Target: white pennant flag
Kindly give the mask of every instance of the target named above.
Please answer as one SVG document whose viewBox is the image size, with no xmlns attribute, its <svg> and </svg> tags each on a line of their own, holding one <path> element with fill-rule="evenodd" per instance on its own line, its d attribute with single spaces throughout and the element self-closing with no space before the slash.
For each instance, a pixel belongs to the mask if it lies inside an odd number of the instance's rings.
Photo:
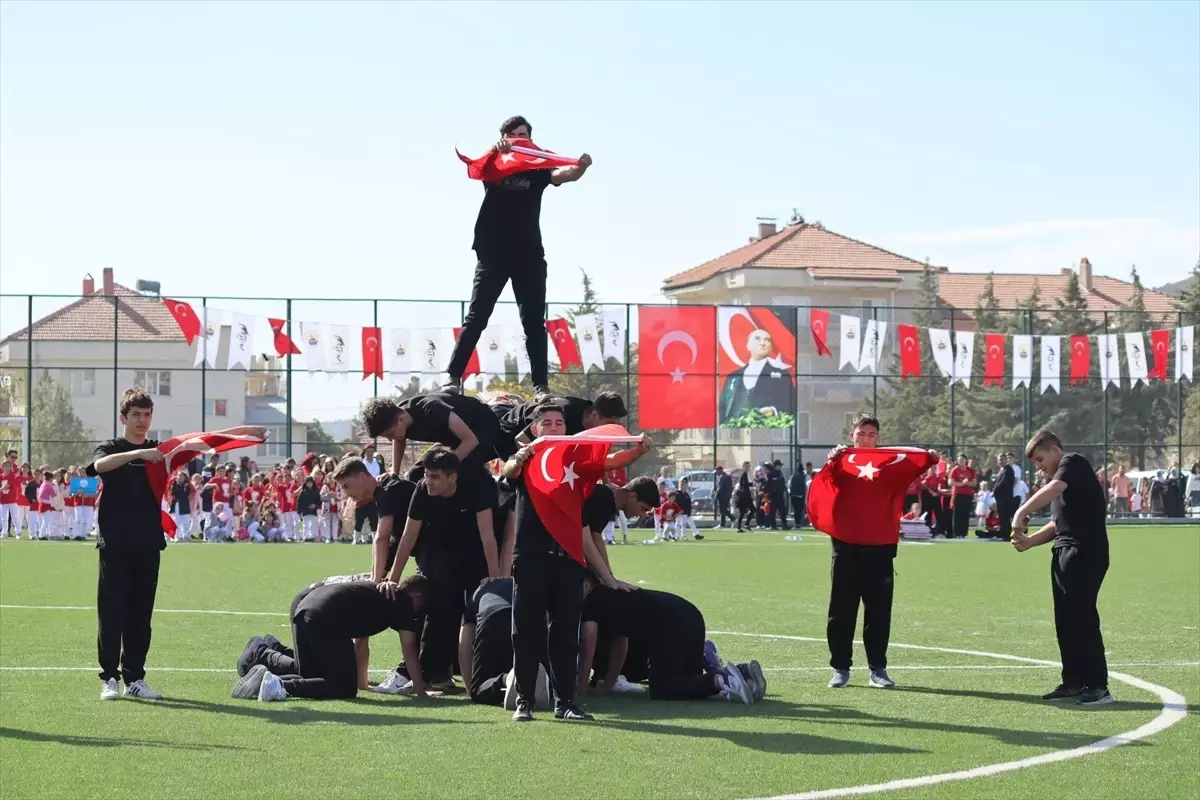
<svg viewBox="0 0 1200 800">
<path fill-rule="evenodd" d="M 1177 381 L 1185 378 L 1192 380 L 1193 371 L 1194 333 L 1194 326 L 1189 325 L 1176 328 L 1176 346 L 1175 350 L 1176 376 Z"/>
<path fill-rule="evenodd" d="M 230 329 L 230 342 L 226 369 L 231 370 L 239 366 L 249 370 L 253 353 L 255 319 L 251 316 L 231 312 L 229 321 Z"/>
<path fill-rule="evenodd" d="M 879 361 L 886 338 L 887 321 L 871 319 L 867 321 L 863 339 L 863 349 L 860 357 L 859 372 L 869 367 L 872 373 L 876 373 Z"/>
<path fill-rule="evenodd" d="M 326 371 L 340 373 L 349 372 L 350 362 L 349 327 L 342 325 L 328 325 L 326 331 Z"/>
<path fill-rule="evenodd" d="M 961 381 L 963 385 L 969 388 L 973 365 L 974 343 L 975 332 L 955 331 L 955 337 L 956 353 L 954 365 L 954 379 Z"/>
<path fill-rule="evenodd" d="M 1018 388 L 1022 385 L 1031 386 L 1032 380 L 1032 335 L 1013 335 L 1013 389 Z"/>
<path fill-rule="evenodd" d="M 518 382 L 531 374 L 531 367 L 523 327 L 519 325 L 509 325 L 507 329 L 507 355 L 515 359 L 517 367 L 517 378 Z"/>
<path fill-rule="evenodd" d="M 1061 367 L 1061 338 L 1055 335 L 1041 337 L 1041 356 L 1040 360 L 1041 394 L 1045 393 L 1047 389 L 1053 388 L 1057 394 L 1061 391 L 1060 381 Z"/>
<path fill-rule="evenodd" d="M 576 320 L 576 335 L 585 373 L 595 366 L 603 372 L 604 366 L 604 357 L 602 353 L 600 340 L 603 322 L 599 314 L 584 314 L 578 316 Z"/>
<path fill-rule="evenodd" d="M 1110 384 L 1120 388 L 1120 368 L 1117 334 L 1101 334 L 1096 337 L 1097 341 L 1101 384 L 1105 391 Z"/>
<path fill-rule="evenodd" d="M 385 331 L 385 368 L 393 383 L 399 386 L 406 386 L 411 380 L 413 374 L 412 341 L 412 330 L 404 328 L 390 328 Z"/>
<path fill-rule="evenodd" d="M 305 357 L 309 373 L 324 371 L 326 366 L 325 349 L 325 333 L 323 324 L 308 322 L 300 322 L 301 339 L 298 343 Z"/>
<path fill-rule="evenodd" d="M 839 370 L 842 366 L 849 365 L 857 371 L 859 367 L 862 346 L 860 328 L 860 319 L 855 317 L 840 315 L 840 332 Z"/>
<path fill-rule="evenodd" d="M 625 364 L 626 348 L 626 332 L 627 310 L 622 307 L 612 307 L 604 309 L 600 328 L 603 332 L 604 354 L 605 358 L 613 358 L 620 364 Z"/>
<path fill-rule="evenodd" d="M 477 346 L 477 351 L 481 373 L 487 377 L 503 378 L 505 375 L 506 331 L 502 328 L 487 327 L 481 336 Z"/>
<path fill-rule="evenodd" d="M 1144 342 L 1144 336 L 1142 332 L 1125 333 L 1125 348 L 1130 380 L 1132 388 L 1140 383 L 1148 383 L 1148 365 Z"/>
<path fill-rule="evenodd" d="M 455 342 L 452 328 L 429 328 L 421 331 L 416 352 L 420 374 L 420 384 L 422 388 L 437 388 L 440 384 L 440 377 L 447 367 Z"/>
<path fill-rule="evenodd" d="M 201 324 L 200 334 L 197 338 L 197 346 L 195 357 L 194 366 L 198 367 L 205 362 L 209 368 L 215 369 L 220 341 L 220 324 L 221 312 L 211 307 L 201 307 L 199 313 Z"/>
<path fill-rule="evenodd" d="M 936 364 L 943 377 L 950 377 L 953 373 L 954 353 L 951 341 L 950 332 L 946 329 L 930 328 L 929 332 L 931 347 Z"/>
</svg>

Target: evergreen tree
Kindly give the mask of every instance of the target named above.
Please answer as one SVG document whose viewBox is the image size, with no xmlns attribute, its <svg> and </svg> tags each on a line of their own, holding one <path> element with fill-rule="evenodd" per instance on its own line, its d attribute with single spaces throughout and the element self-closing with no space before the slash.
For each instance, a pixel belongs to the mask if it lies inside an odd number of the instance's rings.
<svg viewBox="0 0 1200 800">
<path fill-rule="evenodd" d="M 1195 385 L 1195 373 L 1187 379 L 1173 386 L 1175 398 L 1172 402 L 1177 403 L 1182 407 L 1182 466 L 1186 467 L 1200 459 L 1200 392 Z M 1197 262 L 1185 287 L 1181 292 L 1176 303 L 1178 311 L 1167 323 L 1167 327 L 1174 328 L 1180 325 L 1191 325 L 1200 335 L 1200 261 Z M 1172 437 L 1178 449 L 1180 428 L 1178 424 Z M 1175 365 L 1173 360 L 1168 374 L 1169 380 L 1174 381 Z"/>
<path fill-rule="evenodd" d="M 94 451 L 93 434 L 74 412 L 68 389 L 51 377 L 48 371 L 43 371 L 33 390 L 31 413 L 31 463 L 36 467 L 44 465 L 53 469 L 89 463 Z"/>
<path fill-rule="evenodd" d="M 1173 393 L 1165 383 L 1154 382 L 1133 387 L 1126 361 L 1123 371 L 1125 376 L 1122 388 L 1118 391 L 1110 390 L 1109 409 L 1109 439 L 1115 452 L 1114 458 L 1128 456 L 1137 469 L 1145 469 L 1148 455 L 1159 454 L 1170 433 L 1175 430 L 1175 409 L 1171 397 Z M 1144 332 L 1144 345 L 1148 345 L 1149 331 L 1164 325 L 1164 319 L 1153 319 L 1146 309 L 1144 299 L 1144 289 L 1135 266 L 1130 277 L 1135 291 L 1115 320 L 1110 320 L 1110 329 L 1125 332 Z M 1119 338 L 1119 351 L 1125 352 L 1123 337 Z"/>
<path fill-rule="evenodd" d="M 1034 404 L 1035 427 L 1052 429 L 1066 443 L 1073 445 L 1084 443 L 1099 443 L 1103 441 L 1103 415 L 1098 413 L 1104 402 L 1098 379 L 1095 333 L 1101 329 L 1101 322 L 1091 313 L 1076 273 L 1069 274 L 1062 296 L 1055 299 L 1054 307 L 1050 314 L 1046 333 L 1061 335 L 1060 393 L 1056 395 L 1050 390 L 1038 396 Z M 1091 354 L 1088 379 L 1084 384 L 1071 386 L 1069 376 L 1070 356 L 1070 339 L 1071 335 L 1088 335 Z"/>
<path fill-rule="evenodd" d="M 336 442 L 333 436 L 325 431 L 319 420 L 314 419 L 306 427 L 306 442 L 305 446 L 306 452 L 314 452 L 321 455 L 340 456 L 344 454 L 346 448 Z"/>
<path fill-rule="evenodd" d="M 959 440 L 981 466 L 992 468 L 990 456 L 997 452 L 1018 449 L 1025 440 L 1025 390 L 1012 388 L 1011 367 L 1006 367 L 1001 385 L 983 386 L 984 367 L 975 368 L 970 390 L 958 390 L 956 397 L 956 412 L 963 428 L 956 433 Z M 1014 345 L 1011 335 L 1025 332 L 1030 307 L 1039 303 L 1037 283 L 1030 297 L 1014 311 L 1002 313 L 995 291 L 993 275 L 988 274 L 974 313 L 977 324 L 976 353 L 986 354 L 986 334 L 1004 333 L 1009 336 L 1006 342 L 1006 365 L 1010 365 L 1015 355 L 1011 350 Z M 977 452 L 981 448 L 987 452 Z"/>
</svg>

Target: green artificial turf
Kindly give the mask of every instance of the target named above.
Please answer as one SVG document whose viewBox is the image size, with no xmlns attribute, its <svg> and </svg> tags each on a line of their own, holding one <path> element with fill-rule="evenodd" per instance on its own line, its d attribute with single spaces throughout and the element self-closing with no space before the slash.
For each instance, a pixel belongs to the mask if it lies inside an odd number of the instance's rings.
<svg viewBox="0 0 1200 800">
<path fill-rule="evenodd" d="M 532 725 L 517 725 L 499 708 L 472 705 L 462 693 L 434 700 L 362 694 L 356 701 L 260 703 L 231 700 L 235 661 L 249 636 L 269 631 L 288 641 L 286 610 L 292 594 L 318 578 L 367 569 L 370 548 L 347 545 L 173 545 L 164 553 L 147 679 L 167 700 L 101 703 L 95 667 L 95 551 L 91 545 L 54 542 L 0 542 L 0 797 L 79 797 L 205 798 L 278 797 L 758 797 L 861 785 L 952 772 L 1083 746 L 1149 723 L 1163 708 L 1157 694 L 1112 681 L 1118 705 L 1089 711 L 1036 699 L 1058 682 L 1057 669 L 975 655 L 893 647 L 890 658 L 896 690 L 869 689 L 861 667 L 847 690 L 829 690 L 824 628 L 828 586 L 828 544 L 820 533 L 789 542 L 782 534 L 724 534 L 701 541 L 612 547 L 615 572 L 623 579 L 683 595 L 700 607 L 724 658 L 761 660 L 769 680 L 767 699 L 751 707 L 719 700 L 668 704 L 630 695 L 587 699 L 597 723 L 557 723 L 544 711 Z M 999 543 L 938 542 L 900 546 L 892 642 L 1057 660 L 1050 606 L 1048 547 L 1020 554 Z M 1113 529 L 1112 562 L 1099 604 L 1112 669 L 1196 698 L 1200 682 L 1200 527 Z M 989 777 L 890 792 L 893 798 L 1197 798 L 1200 724 L 1189 716 L 1155 736 L 1101 753 Z M 398 661 L 398 638 L 388 634 L 373 641 L 372 666 L 382 670 Z"/>
</svg>

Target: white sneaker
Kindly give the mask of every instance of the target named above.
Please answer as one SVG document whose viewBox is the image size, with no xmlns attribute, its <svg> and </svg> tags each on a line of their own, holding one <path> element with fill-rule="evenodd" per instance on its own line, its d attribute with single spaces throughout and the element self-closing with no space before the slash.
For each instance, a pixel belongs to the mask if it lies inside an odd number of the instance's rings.
<svg viewBox="0 0 1200 800">
<path fill-rule="evenodd" d="M 280 678 L 273 674 L 269 673 L 264 676 L 259 688 L 258 697 L 258 701 L 268 702 L 281 701 L 287 699 L 287 694 L 283 686 Z"/>
<path fill-rule="evenodd" d="M 139 680 L 125 686 L 124 695 L 126 696 L 149 700 L 155 700 L 162 699 L 163 695 L 147 685 L 144 680 Z"/>
<path fill-rule="evenodd" d="M 111 678 L 103 683 L 100 695 L 100 700 L 116 700 L 120 698 L 121 694 L 117 679 Z"/>
<path fill-rule="evenodd" d="M 740 673 L 735 667 L 726 666 L 723 674 L 724 680 L 726 686 L 727 696 L 736 697 L 741 700 L 744 704 L 749 705 L 753 704 L 753 697 L 750 689 L 745 682 Z"/>
<path fill-rule="evenodd" d="M 505 676 L 505 686 L 504 709 L 510 711 L 515 711 L 518 696 L 515 679 L 515 670 L 510 670 Z"/>
<path fill-rule="evenodd" d="M 386 680 L 375 686 L 371 690 L 377 693 L 394 694 L 399 694 L 409 692 L 412 683 L 410 679 L 393 670 Z"/>
<path fill-rule="evenodd" d="M 869 685 L 875 688 L 893 688 L 896 684 L 887 673 L 885 669 L 880 668 L 870 669 Z"/>
<path fill-rule="evenodd" d="M 646 691 L 645 687 L 632 683 L 623 675 L 619 675 L 614 682 L 611 692 L 618 693 L 643 693 Z"/>
<path fill-rule="evenodd" d="M 835 669 L 827 685 L 830 688 L 843 688 L 848 685 L 850 678 L 850 670 L 839 670 Z"/>
</svg>

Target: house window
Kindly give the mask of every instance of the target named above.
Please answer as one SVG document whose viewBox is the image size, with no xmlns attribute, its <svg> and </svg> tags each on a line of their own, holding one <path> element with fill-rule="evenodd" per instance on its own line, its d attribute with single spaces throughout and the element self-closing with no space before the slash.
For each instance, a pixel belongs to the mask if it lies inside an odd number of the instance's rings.
<svg viewBox="0 0 1200 800">
<path fill-rule="evenodd" d="M 268 433 L 268 441 L 256 448 L 256 454 L 260 457 L 272 457 L 285 458 L 289 455 L 287 439 L 287 430 L 285 426 L 266 426 Z"/>
<path fill-rule="evenodd" d="M 63 371 L 64 375 L 64 381 L 68 386 L 71 394 L 75 396 L 91 397 L 95 395 L 95 369 L 72 369 Z"/>
<path fill-rule="evenodd" d="M 172 438 L 173 432 L 169 429 L 147 430 L 147 438 L 159 441 L 160 442 L 164 442 Z"/>
<path fill-rule="evenodd" d="M 151 396 L 169 397 L 171 393 L 171 371 L 135 371 L 135 386 L 143 389 Z"/>
<path fill-rule="evenodd" d="M 206 416 L 210 416 L 223 417 L 227 416 L 227 399 L 220 399 L 210 398 L 205 401 L 205 408 L 204 412 Z"/>
</svg>

